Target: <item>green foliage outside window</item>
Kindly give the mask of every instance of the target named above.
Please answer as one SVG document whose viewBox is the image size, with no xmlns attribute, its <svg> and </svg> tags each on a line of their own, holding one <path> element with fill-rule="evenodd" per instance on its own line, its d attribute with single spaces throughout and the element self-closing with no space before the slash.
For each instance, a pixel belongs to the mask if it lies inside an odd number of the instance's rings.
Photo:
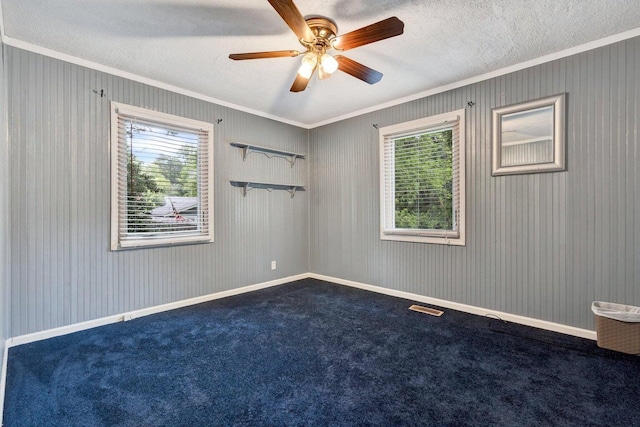
<svg viewBox="0 0 640 427">
<path fill-rule="evenodd" d="M 154 224 L 150 221 L 152 209 L 162 204 L 162 199 L 160 189 L 151 175 L 145 171 L 142 163 L 132 155 L 127 161 L 127 188 L 128 202 L 127 206 L 128 218 L 127 227 L 129 232 L 141 232 L 148 231 Z"/>
<path fill-rule="evenodd" d="M 448 129 L 394 140 L 395 178 L 395 227 L 407 229 L 448 230 L 453 229 L 453 212 L 452 183 L 453 179 L 452 156 L 452 130 Z"/>
<path fill-rule="evenodd" d="M 170 156 L 163 154 L 158 156 L 155 161 L 147 166 L 147 172 L 157 184 L 164 195 L 168 196 L 191 197 L 197 197 L 197 149 L 195 146 L 183 145 L 175 155 Z"/>
</svg>

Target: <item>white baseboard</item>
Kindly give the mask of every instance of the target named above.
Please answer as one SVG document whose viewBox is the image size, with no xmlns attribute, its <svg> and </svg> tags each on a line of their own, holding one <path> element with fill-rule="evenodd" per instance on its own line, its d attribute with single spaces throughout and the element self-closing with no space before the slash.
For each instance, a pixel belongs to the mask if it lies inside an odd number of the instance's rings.
<svg viewBox="0 0 640 427">
<path fill-rule="evenodd" d="M 420 295 L 352 281 L 313 273 L 309 273 L 308 277 L 379 293 L 410 300 L 417 301 L 437 306 L 477 315 L 498 318 L 502 320 L 546 330 L 562 333 L 568 335 L 589 339 L 596 340 L 596 332 L 566 325 L 542 320 L 478 307 Z"/>
<path fill-rule="evenodd" d="M 213 300 L 241 294 L 306 278 L 312 278 L 401 298 L 412 300 L 482 316 L 496 317 L 506 321 L 561 333 L 578 337 L 596 340 L 596 332 L 566 325 L 488 309 L 430 297 L 422 295 L 367 284 L 314 273 L 305 273 L 293 276 L 193 298 L 183 300 L 92 320 L 14 337 L 7 340 L 5 348 L 5 354 L 7 348 L 71 333 L 122 321 L 126 321 L 145 316 Z"/>
<path fill-rule="evenodd" d="M 137 318 L 214 300 L 245 293 L 307 278 L 310 277 L 308 273 L 293 276 L 238 288 L 174 302 L 96 319 L 32 333 L 14 337 L 7 340 L 6 348 L 29 343 L 105 325 L 118 322 L 131 320 Z"/>
</svg>

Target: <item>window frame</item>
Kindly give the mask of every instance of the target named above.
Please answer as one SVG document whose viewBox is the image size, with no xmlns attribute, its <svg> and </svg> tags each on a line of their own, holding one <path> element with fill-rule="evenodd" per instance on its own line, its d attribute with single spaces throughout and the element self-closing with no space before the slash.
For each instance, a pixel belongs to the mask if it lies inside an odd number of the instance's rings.
<svg viewBox="0 0 640 427">
<path fill-rule="evenodd" d="M 197 120 L 111 101 L 110 153 L 111 165 L 110 169 L 111 177 L 111 191 L 110 247 L 112 251 L 141 248 L 160 247 L 191 244 L 209 243 L 214 242 L 214 142 L 213 124 Z M 119 166 L 120 143 L 119 138 L 119 126 L 118 122 L 120 116 L 124 116 L 157 123 L 160 126 L 179 128 L 199 133 L 205 131 L 207 135 L 205 139 L 208 168 L 206 180 L 206 194 L 200 194 L 200 188 L 198 192 L 198 202 L 205 211 L 207 231 L 187 236 L 176 236 L 130 239 L 122 240 L 120 232 L 120 218 L 119 213 L 120 207 L 119 186 L 121 170 Z M 199 151 L 202 142 L 198 144 Z"/>
<path fill-rule="evenodd" d="M 431 116 L 419 119 L 379 128 L 380 204 L 380 239 L 394 241 L 466 246 L 465 221 L 465 170 L 466 166 L 465 157 L 466 134 L 465 129 L 465 109 Z M 458 215 L 457 230 L 400 229 L 386 226 L 389 220 L 388 215 L 394 215 L 395 209 L 395 200 L 392 204 L 392 212 L 387 214 L 388 204 L 386 198 L 385 174 L 386 170 L 385 144 L 388 139 L 412 132 L 426 132 L 449 127 L 450 123 L 458 127 L 458 160 L 459 194 L 457 195 Z M 452 162 L 456 155 L 452 152 Z M 453 193 L 452 196 L 455 200 L 457 194 Z"/>
</svg>

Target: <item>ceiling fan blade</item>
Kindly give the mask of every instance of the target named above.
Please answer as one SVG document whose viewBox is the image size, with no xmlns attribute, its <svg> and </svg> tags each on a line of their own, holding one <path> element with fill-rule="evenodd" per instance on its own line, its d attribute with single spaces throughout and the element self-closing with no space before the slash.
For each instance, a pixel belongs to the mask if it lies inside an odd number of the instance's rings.
<svg viewBox="0 0 640 427">
<path fill-rule="evenodd" d="M 310 42 L 314 41 L 315 37 L 313 33 L 307 24 L 304 18 L 292 0 L 268 0 L 271 5 L 278 13 L 297 36 L 300 39 Z"/>
<path fill-rule="evenodd" d="M 383 75 L 383 74 L 351 59 L 337 54 L 334 58 L 335 58 L 338 63 L 338 69 L 369 84 L 374 84 L 380 81 Z"/>
<path fill-rule="evenodd" d="M 359 29 L 337 37 L 332 44 L 335 49 L 342 50 L 347 50 L 378 41 L 403 34 L 404 23 L 396 17 L 389 18 Z"/>
<path fill-rule="evenodd" d="M 301 54 L 300 52 L 295 50 L 282 50 L 280 51 L 254 52 L 250 53 L 242 53 L 230 54 L 228 58 L 235 60 L 239 60 L 260 59 L 267 58 L 290 57 L 295 57 Z"/>
<path fill-rule="evenodd" d="M 294 81 L 291 87 L 290 91 L 293 92 L 300 92 L 305 90 L 311 78 L 314 74 L 317 68 L 317 66 L 315 66 L 311 74 L 309 78 L 306 78 L 297 73 Z"/>
</svg>

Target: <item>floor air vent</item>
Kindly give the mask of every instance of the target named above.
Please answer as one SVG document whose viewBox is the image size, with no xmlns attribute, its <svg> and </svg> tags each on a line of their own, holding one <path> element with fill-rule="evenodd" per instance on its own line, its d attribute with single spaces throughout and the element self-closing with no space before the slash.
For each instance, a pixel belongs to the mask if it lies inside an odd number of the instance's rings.
<svg viewBox="0 0 640 427">
<path fill-rule="evenodd" d="M 435 316 L 441 316 L 444 312 L 442 311 L 430 308 L 417 305 L 413 305 L 409 307 L 409 309 L 415 311 L 428 314 Z"/>
</svg>

